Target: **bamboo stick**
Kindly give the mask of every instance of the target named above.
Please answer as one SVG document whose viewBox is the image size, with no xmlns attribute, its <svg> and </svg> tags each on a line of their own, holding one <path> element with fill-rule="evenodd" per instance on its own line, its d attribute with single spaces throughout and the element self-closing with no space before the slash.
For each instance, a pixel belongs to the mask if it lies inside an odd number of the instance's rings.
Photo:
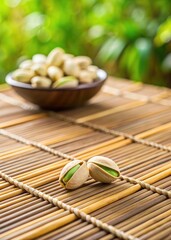
<svg viewBox="0 0 171 240">
<path fill-rule="evenodd" d="M 135 232 L 133 233 L 135 233 L 137 229 L 137 234 L 135 235 L 140 236 L 141 236 L 150 231 L 170 221 L 171 221 L 171 210 L 169 211 L 164 213 L 150 220 L 145 222 L 145 223 L 140 226 L 129 231 L 129 233 Z M 145 228 L 142 230 L 140 229 Z"/>
<path fill-rule="evenodd" d="M 119 113 L 118 112 L 134 108 L 145 104 L 146 103 L 142 102 L 138 101 L 139 102 L 133 102 L 123 105 L 113 108 L 103 111 L 102 111 L 98 113 L 92 114 L 85 117 L 79 118 L 77 120 L 78 123 L 80 123 L 88 121 L 99 118 L 115 113 Z"/>
<path fill-rule="evenodd" d="M 4 128 L 12 126 L 26 122 L 41 118 L 46 117 L 47 117 L 47 114 L 43 113 L 37 113 L 39 114 L 35 114 L 27 116 L 12 120 L 8 121 L 9 122 L 0 123 L 0 128 Z"/>
</svg>

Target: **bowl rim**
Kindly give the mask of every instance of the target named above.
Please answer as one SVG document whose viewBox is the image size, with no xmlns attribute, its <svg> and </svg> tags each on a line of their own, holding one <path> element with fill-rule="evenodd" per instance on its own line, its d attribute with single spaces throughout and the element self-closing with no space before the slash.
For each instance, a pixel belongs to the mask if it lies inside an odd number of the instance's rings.
<svg viewBox="0 0 171 240">
<path fill-rule="evenodd" d="M 12 78 L 12 74 L 13 72 L 8 73 L 5 79 L 6 83 L 13 87 L 16 87 L 24 89 L 29 89 L 34 91 L 38 90 L 43 91 L 66 91 L 70 90 L 71 91 L 76 90 L 87 89 L 96 87 L 101 83 L 102 83 L 106 80 L 108 76 L 107 72 L 101 69 L 98 69 L 98 76 L 99 74 L 98 80 L 92 83 L 87 84 L 82 84 L 76 87 L 60 88 L 34 88 L 29 84 L 17 81 Z"/>
</svg>

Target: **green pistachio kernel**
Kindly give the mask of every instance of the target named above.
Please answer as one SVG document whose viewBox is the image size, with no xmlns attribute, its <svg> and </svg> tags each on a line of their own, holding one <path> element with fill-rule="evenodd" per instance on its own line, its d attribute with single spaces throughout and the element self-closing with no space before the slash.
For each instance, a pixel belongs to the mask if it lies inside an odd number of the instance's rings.
<svg viewBox="0 0 171 240">
<path fill-rule="evenodd" d="M 103 166 L 99 164 L 98 163 L 99 166 L 111 175 L 117 177 L 119 176 L 119 173 L 113 169 L 109 168 L 110 167 Z"/>
<path fill-rule="evenodd" d="M 78 164 L 75 166 L 67 172 L 63 178 L 63 180 L 62 180 L 65 185 L 71 178 L 78 169 L 79 169 L 80 165 L 81 164 Z"/>
<path fill-rule="evenodd" d="M 53 87 L 57 87 L 58 88 L 67 86 L 70 87 L 75 87 L 78 83 L 78 81 L 75 77 L 71 76 L 65 76 L 67 77 L 63 77 L 61 78 L 53 84 Z"/>
</svg>

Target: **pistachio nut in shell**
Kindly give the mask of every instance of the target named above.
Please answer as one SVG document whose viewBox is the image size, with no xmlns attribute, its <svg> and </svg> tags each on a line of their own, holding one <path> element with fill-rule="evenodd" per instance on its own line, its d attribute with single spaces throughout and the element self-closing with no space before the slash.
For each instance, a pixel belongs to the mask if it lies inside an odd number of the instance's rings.
<svg viewBox="0 0 171 240">
<path fill-rule="evenodd" d="M 74 58 L 74 55 L 70 54 L 65 54 L 67 53 L 63 54 L 63 58 L 62 63 L 60 66 L 61 70 L 64 71 L 64 65 L 67 60 L 70 60 Z"/>
<path fill-rule="evenodd" d="M 48 76 L 53 80 L 51 81 L 56 81 L 61 78 L 63 77 L 63 71 L 59 68 L 55 66 L 50 66 L 47 70 Z"/>
<path fill-rule="evenodd" d="M 35 54 L 32 58 L 33 63 L 37 63 L 41 64 L 44 63 L 45 65 L 46 61 L 46 56 L 43 54 Z"/>
<path fill-rule="evenodd" d="M 80 71 L 79 77 L 80 83 L 92 83 L 94 80 L 93 76 L 94 78 L 94 75 L 92 73 L 86 70 L 81 70 L 83 71 Z"/>
<path fill-rule="evenodd" d="M 47 74 L 47 69 L 45 64 L 37 63 L 33 65 L 32 68 L 32 69 L 35 73 L 36 74 L 42 76 L 46 76 Z"/>
<path fill-rule="evenodd" d="M 66 52 L 63 56 L 63 62 L 65 62 L 67 60 L 74 58 L 74 55 L 70 54 L 66 54 Z"/>
<path fill-rule="evenodd" d="M 87 180 L 89 175 L 89 171 L 87 167 L 86 162 L 77 160 L 74 160 L 65 165 L 61 172 L 59 177 L 59 181 L 62 187 L 66 188 L 67 189 L 75 189 L 79 187 L 84 184 L 86 180 Z"/>
<path fill-rule="evenodd" d="M 69 59 L 64 62 L 63 69 L 65 73 L 66 74 L 72 76 L 78 77 L 80 72 L 80 68 L 79 67 L 72 58 L 70 59 Z"/>
<path fill-rule="evenodd" d="M 71 76 L 65 76 L 67 77 L 63 77 L 58 80 L 55 82 L 54 83 L 52 87 L 55 88 L 73 88 L 78 86 L 78 81 L 75 77 Z"/>
<path fill-rule="evenodd" d="M 60 66 L 62 64 L 63 60 L 64 50 L 61 48 L 56 48 L 52 50 L 49 54 L 47 58 L 47 61 L 46 62 L 48 66 Z"/>
<path fill-rule="evenodd" d="M 33 64 L 32 60 L 25 60 L 21 62 L 19 66 L 19 68 L 24 69 L 32 69 L 30 68 L 34 65 Z"/>
<path fill-rule="evenodd" d="M 95 157 L 90 158 L 87 164 L 89 171 L 91 177 L 97 181 L 105 183 L 110 183 L 116 179 L 116 178 L 120 176 L 120 171 L 118 166 L 117 165 L 113 160 L 106 157 L 100 156 L 95 156 Z"/>
<path fill-rule="evenodd" d="M 92 74 L 93 79 L 96 79 L 98 76 L 98 67 L 93 65 L 89 65 L 91 66 L 88 66 L 86 70 Z"/>
<path fill-rule="evenodd" d="M 36 76 L 31 79 L 31 83 L 32 87 L 37 88 L 46 88 L 50 87 L 52 82 L 51 79 L 50 79 L 46 77 L 40 76 Z"/>
<path fill-rule="evenodd" d="M 15 70 L 12 74 L 12 78 L 17 81 L 25 83 L 29 83 L 31 79 L 34 75 L 34 72 L 32 70 L 24 69 L 19 69 Z"/>
<path fill-rule="evenodd" d="M 77 65 L 82 69 L 87 68 L 91 63 L 92 65 L 92 61 L 89 57 L 85 56 L 77 56 L 79 57 L 75 57 L 74 60 Z"/>
</svg>

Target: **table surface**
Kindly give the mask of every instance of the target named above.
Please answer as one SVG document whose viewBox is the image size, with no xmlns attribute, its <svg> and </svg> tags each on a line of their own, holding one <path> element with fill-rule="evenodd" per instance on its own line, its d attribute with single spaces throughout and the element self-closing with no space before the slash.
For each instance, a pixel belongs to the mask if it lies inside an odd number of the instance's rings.
<svg viewBox="0 0 171 240">
<path fill-rule="evenodd" d="M 45 112 L 24 101 L 9 88 L 4 85 L 0 86 L 0 181 L 1 225 L 0 238 L 5 240 L 12 239 L 18 240 L 23 239 L 60 240 L 75 239 L 97 240 L 118 239 L 144 239 L 148 240 L 171 239 L 171 133 L 171 90 L 164 88 L 133 83 L 129 81 L 110 78 L 99 94 L 83 107 L 57 112 Z M 95 181 L 89 177 L 86 183 L 81 187 L 72 191 L 66 190 L 61 187 L 58 180 L 60 172 L 64 165 L 74 158 L 86 161 L 97 154 L 114 159 L 121 171 L 122 177 L 110 184 L 103 184 Z"/>
</svg>

